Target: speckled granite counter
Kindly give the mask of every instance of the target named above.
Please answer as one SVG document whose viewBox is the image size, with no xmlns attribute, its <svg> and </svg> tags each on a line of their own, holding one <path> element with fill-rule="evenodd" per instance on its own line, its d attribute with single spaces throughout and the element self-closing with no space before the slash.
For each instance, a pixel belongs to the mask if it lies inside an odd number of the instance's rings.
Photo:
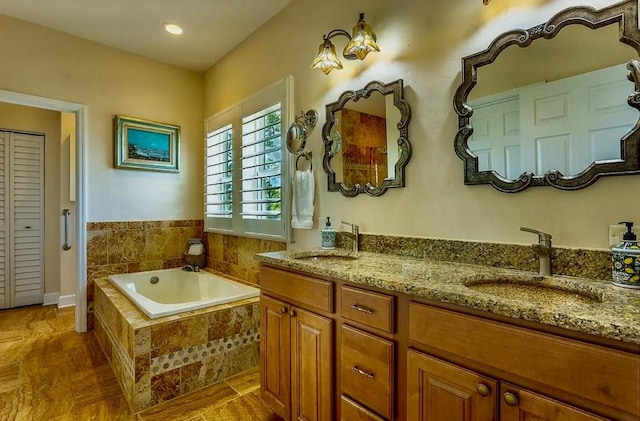
<svg viewBox="0 0 640 421">
<path fill-rule="evenodd" d="M 322 250 L 269 252 L 256 255 L 256 259 L 262 263 L 286 269 L 290 269 L 401 293 L 484 311 L 513 318 L 531 321 L 607 338 L 640 345 L 640 291 L 616 287 L 606 282 L 587 279 L 559 276 L 547 278 L 539 277 L 536 273 L 489 267 L 429 260 L 366 252 L 360 252 L 357 259 L 349 259 L 350 253 L 340 248 L 328 253 Z M 537 302 L 523 299 L 519 292 L 507 297 L 474 290 L 472 285 L 497 280 L 547 286 L 564 291 L 569 290 L 581 299 L 551 304 L 543 299 Z M 332 253 L 335 257 L 313 257 Z"/>
</svg>

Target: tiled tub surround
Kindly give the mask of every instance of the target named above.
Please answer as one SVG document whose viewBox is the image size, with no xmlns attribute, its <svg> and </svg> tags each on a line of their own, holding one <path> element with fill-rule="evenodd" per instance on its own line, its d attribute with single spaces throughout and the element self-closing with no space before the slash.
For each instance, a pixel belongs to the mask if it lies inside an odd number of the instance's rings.
<svg viewBox="0 0 640 421">
<path fill-rule="evenodd" d="M 360 234 L 359 249 L 363 251 L 441 261 L 452 261 L 452 262 L 530 271 L 538 271 L 538 257 L 529 245 L 506 244 L 409 237 L 400 237 L 371 234 Z M 611 279 L 611 258 L 610 251 L 562 248 L 554 246 L 552 250 L 552 268 L 554 274 L 604 280 Z M 337 240 L 337 247 L 351 250 L 351 239 L 338 233 Z"/>
<path fill-rule="evenodd" d="M 544 279 L 535 273 L 484 266 L 438 261 L 428 259 L 367 252 L 359 252 L 359 259 L 349 260 L 341 258 L 299 259 L 305 252 L 297 251 L 261 253 L 255 257 L 262 263 L 274 266 L 342 280 L 465 307 L 513 318 L 531 321 L 609 339 L 626 342 L 632 347 L 640 350 L 640 290 L 633 290 L 616 287 L 605 281 L 561 276 Z M 565 303 L 559 305 L 535 303 L 516 296 L 503 298 L 471 290 L 464 284 L 485 279 L 489 280 L 504 277 L 541 284 L 558 285 L 579 285 L 581 291 L 591 296 L 600 298 L 602 302 L 573 304 Z M 325 253 L 321 249 L 308 254 Z M 344 254 L 345 250 L 337 250 Z"/>
<path fill-rule="evenodd" d="M 106 279 L 95 280 L 95 334 L 133 412 L 137 412 L 218 382 L 237 373 L 256 367 L 259 363 L 259 320 L 258 297 L 151 320 L 142 313 L 129 301 Z"/>
<path fill-rule="evenodd" d="M 95 279 L 117 274 L 178 267 L 184 264 L 183 256 L 186 246 L 187 239 L 192 237 L 203 238 L 203 220 L 166 220 L 162 221 L 95 222 L 87 222 L 87 282 L 88 328 L 93 329 L 93 283 Z"/>
<path fill-rule="evenodd" d="M 254 284 L 259 284 L 258 273 L 259 275 L 259 265 L 254 257 L 256 253 L 286 250 L 286 243 L 282 242 L 242 237 L 213 233 L 205 233 L 206 241 L 208 246 L 207 263 L 207 267 Z"/>
</svg>

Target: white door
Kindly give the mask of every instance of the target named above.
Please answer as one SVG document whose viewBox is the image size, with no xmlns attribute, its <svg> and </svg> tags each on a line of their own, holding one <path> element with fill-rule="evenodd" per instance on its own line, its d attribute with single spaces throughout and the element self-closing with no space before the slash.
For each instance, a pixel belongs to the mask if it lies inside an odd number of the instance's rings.
<svg viewBox="0 0 640 421">
<path fill-rule="evenodd" d="M 3 132 L 0 187 L 0 218 L 4 218 L 0 222 L 0 276 L 4 276 L 4 290 L 8 293 L 5 297 L 5 307 L 13 307 L 39 303 L 43 302 L 43 284 L 44 250 L 43 246 L 44 166 L 44 136 L 9 132 Z"/>
<path fill-rule="evenodd" d="M 499 174 L 508 179 L 515 179 L 521 175 L 520 125 L 519 98 L 517 94 L 513 96 L 507 96 L 479 104 L 472 104 L 473 110 L 473 133 L 468 142 L 468 146 L 478 157 L 479 171 L 494 170 Z"/>
</svg>

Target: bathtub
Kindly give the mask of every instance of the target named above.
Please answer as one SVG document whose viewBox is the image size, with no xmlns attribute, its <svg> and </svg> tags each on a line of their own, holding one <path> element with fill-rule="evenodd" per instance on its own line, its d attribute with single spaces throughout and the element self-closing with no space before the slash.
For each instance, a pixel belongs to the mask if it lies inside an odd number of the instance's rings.
<svg viewBox="0 0 640 421">
<path fill-rule="evenodd" d="M 152 319 L 198 309 L 206 307 L 259 296 L 259 289 L 243 284 L 206 272 L 188 272 L 176 267 L 176 269 L 172 269 L 113 275 L 109 276 L 109 281 L 138 307 L 143 312 Z"/>
</svg>

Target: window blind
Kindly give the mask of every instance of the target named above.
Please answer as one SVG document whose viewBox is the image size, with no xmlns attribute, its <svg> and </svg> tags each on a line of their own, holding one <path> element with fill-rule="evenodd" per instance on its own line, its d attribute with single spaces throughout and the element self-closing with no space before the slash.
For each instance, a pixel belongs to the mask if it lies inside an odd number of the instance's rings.
<svg viewBox="0 0 640 421">
<path fill-rule="evenodd" d="M 282 176 L 281 103 L 277 103 L 253 114 L 242 118 L 242 219 L 257 219 L 280 220 L 282 216 Z"/>
<path fill-rule="evenodd" d="M 206 142 L 206 170 L 205 195 L 206 199 L 205 206 L 206 217 L 232 218 L 233 210 L 233 134 L 232 125 L 229 124 L 207 135 Z"/>
<path fill-rule="evenodd" d="M 291 239 L 290 216 L 291 185 L 289 181 L 291 160 L 290 153 L 285 153 L 283 135 L 292 119 L 292 75 L 287 77 L 267 87 L 209 118 L 205 122 L 205 200 L 205 231 L 285 241 Z"/>
</svg>

